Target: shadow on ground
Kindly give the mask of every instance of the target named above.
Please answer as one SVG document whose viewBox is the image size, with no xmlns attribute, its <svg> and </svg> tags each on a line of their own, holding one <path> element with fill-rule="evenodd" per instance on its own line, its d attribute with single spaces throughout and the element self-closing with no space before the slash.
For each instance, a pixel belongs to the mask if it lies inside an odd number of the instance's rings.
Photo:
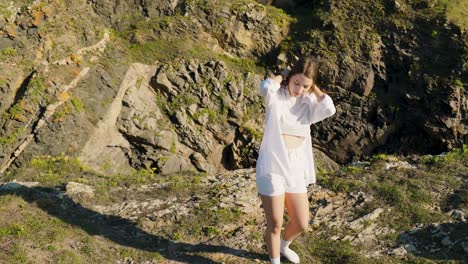
<svg viewBox="0 0 468 264">
<path fill-rule="evenodd" d="M 151 234 L 141 229 L 133 222 L 127 219 L 112 215 L 104 215 L 84 207 L 74 201 L 55 188 L 45 187 L 27 187 L 21 186 L 13 189 L 0 190 L 0 195 L 15 195 L 21 197 L 29 203 L 37 205 L 41 209 L 50 215 L 58 218 L 65 222 L 73 225 L 82 229 L 91 235 L 98 235 L 110 240 L 121 245 L 151 252 L 157 252 L 167 259 L 188 263 L 201 263 L 205 264 L 214 263 L 220 263 L 196 254 L 203 253 L 223 253 L 228 255 L 232 255 L 250 260 L 267 260 L 267 255 L 250 252 L 240 249 L 236 249 L 224 246 L 203 244 L 191 244 L 180 242 L 175 242 L 162 237 Z"/>
<path fill-rule="evenodd" d="M 444 223 L 432 225 L 400 234 L 398 241 L 416 256 L 434 260 L 451 260 L 460 261 L 460 263 L 468 263 L 468 254 L 466 253 L 464 248 L 468 248 L 468 222 L 455 222 L 451 223 Z"/>
</svg>

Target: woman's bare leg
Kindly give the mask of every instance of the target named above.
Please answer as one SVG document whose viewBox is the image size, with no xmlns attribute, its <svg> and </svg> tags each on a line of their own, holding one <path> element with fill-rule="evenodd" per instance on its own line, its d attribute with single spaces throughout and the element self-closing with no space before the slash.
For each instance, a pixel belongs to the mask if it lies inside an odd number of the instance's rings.
<svg viewBox="0 0 468 264">
<path fill-rule="evenodd" d="M 284 194 L 276 196 L 268 196 L 260 194 L 260 196 L 265 214 L 267 225 L 265 236 L 266 243 L 269 256 L 271 259 L 280 257 L 280 238 L 281 230 L 283 222 L 283 217 L 285 201 L 285 196 Z"/>
<path fill-rule="evenodd" d="M 308 229 L 309 215 L 309 205 L 307 193 L 285 193 L 285 204 L 288 212 L 289 220 L 287 224 L 283 233 L 283 240 L 287 241 L 291 241 L 298 237 L 300 234 Z"/>
</svg>

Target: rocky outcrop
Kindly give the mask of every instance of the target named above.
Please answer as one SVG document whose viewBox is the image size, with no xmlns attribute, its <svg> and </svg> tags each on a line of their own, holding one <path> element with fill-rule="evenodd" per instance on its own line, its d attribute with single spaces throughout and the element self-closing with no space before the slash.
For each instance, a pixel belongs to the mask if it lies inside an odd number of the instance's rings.
<svg viewBox="0 0 468 264">
<path fill-rule="evenodd" d="M 221 245 L 235 249 L 244 249 L 265 252 L 263 235 L 266 225 L 264 215 L 255 185 L 255 169 L 242 169 L 203 177 L 193 181 L 187 175 L 183 180 L 185 188 L 192 189 L 202 188 L 207 191 L 194 193 L 177 189 L 180 183 L 176 179 L 126 187 L 113 187 L 108 191 L 114 197 L 112 203 L 96 203 L 94 187 L 74 182 L 67 183 L 65 189 L 40 188 L 41 184 L 37 182 L 14 182 L 0 183 L 0 192 L 12 193 L 23 190 L 29 190 L 36 199 L 53 198 L 55 206 L 67 210 L 72 207 L 74 212 L 78 204 L 93 214 L 92 220 L 117 219 L 125 219 L 145 232 L 162 236 L 168 236 L 179 242 L 199 244 L 204 238 L 212 245 Z M 467 246 L 465 210 L 454 209 L 447 212 L 448 220 L 440 223 L 422 224 L 411 223 L 416 228 L 399 233 L 390 226 L 386 218 L 399 208 L 386 205 L 362 213 L 365 208 L 380 199 L 364 192 L 335 192 L 318 185 L 309 185 L 308 190 L 311 216 L 310 229 L 314 237 L 324 236 L 332 243 L 345 242 L 355 246 L 363 256 L 374 259 L 391 258 L 396 261 L 407 258 L 411 255 L 434 259 L 458 259 L 463 260 L 466 256 Z M 197 221 L 211 221 L 200 225 L 205 228 L 191 235 L 189 231 L 194 226 L 183 226 L 193 217 Z M 185 233 L 174 234 L 173 227 L 181 224 Z M 399 237 L 393 243 L 383 242 L 382 237 Z M 238 218 L 229 220 L 229 212 L 237 214 Z M 224 216 L 221 222 L 210 222 Z M 200 215 L 205 211 L 208 215 Z"/>
<path fill-rule="evenodd" d="M 290 54 L 291 45 L 295 55 L 312 53 L 321 56 L 323 61 L 319 83 L 335 98 L 338 105 L 336 114 L 333 118 L 333 127 L 326 124 L 319 125 L 320 142 L 329 150 L 327 154 L 340 163 L 346 162 L 358 157 L 368 156 L 375 152 L 438 153 L 468 142 L 467 116 L 466 67 L 462 66 L 466 57 L 465 40 L 466 34 L 457 26 L 435 16 L 426 16 L 422 13 L 432 11 L 430 6 L 413 5 L 400 3 L 380 4 L 371 8 L 367 5 L 351 1 L 330 1 L 303 3 L 296 1 L 298 5 L 326 12 L 328 16 L 313 16 L 313 22 L 306 23 L 312 19 L 307 16 L 298 16 L 298 22 L 294 23 L 283 49 L 282 54 Z M 314 32 L 311 38 L 293 32 L 303 32 L 308 30 Z M 405 23 L 395 17 L 405 17 Z M 389 16 L 394 18 L 381 20 Z M 354 17 L 361 17 L 359 21 Z"/>
</svg>

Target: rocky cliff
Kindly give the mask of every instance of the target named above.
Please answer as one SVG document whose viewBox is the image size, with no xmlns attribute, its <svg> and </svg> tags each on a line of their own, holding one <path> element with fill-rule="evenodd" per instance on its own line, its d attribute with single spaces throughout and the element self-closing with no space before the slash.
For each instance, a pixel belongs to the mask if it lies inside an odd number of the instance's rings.
<svg viewBox="0 0 468 264">
<path fill-rule="evenodd" d="M 80 1 L 19 1 L 2 4 L 1 32 L 3 36 L 1 46 L 2 70 L 0 74 L 1 111 L 0 152 L 2 171 L 19 167 L 38 154 L 57 155 L 61 153 L 80 158 L 91 167 L 104 172 L 128 172 L 138 168 L 154 169 L 162 173 L 189 170 L 212 172 L 222 169 L 245 168 L 254 166 L 262 131 L 262 104 L 257 91 L 258 83 L 268 74 L 288 65 L 298 56 L 313 54 L 322 57 L 320 85 L 334 98 L 338 113 L 332 118 L 314 126 L 312 130 L 317 157 L 323 156 L 322 168 L 336 168 L 333 162 L 344 163 L 378 152 L 419 153 L 439 153 L 467 142 L 466 35 L 460 27 L 447 21 L 430 1 L 281 1 L 273 2 L 237 1 L 156 1 L 150 2 Z M 275 3 L 285 10 L 270 5 Z"/>
</svg>

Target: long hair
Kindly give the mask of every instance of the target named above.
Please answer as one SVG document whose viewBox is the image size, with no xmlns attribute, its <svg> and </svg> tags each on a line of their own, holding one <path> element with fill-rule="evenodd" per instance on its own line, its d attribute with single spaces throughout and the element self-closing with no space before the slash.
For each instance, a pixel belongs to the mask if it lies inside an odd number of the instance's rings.
<svg viewBox="0 0 468 264">
<path fill-rule="evenodd" d="M 308 78 L 312 79 L 313 83 L 313 85 L 315 85 L 320 65 L 320 60 L 316 57 L 312 56 L 308 56 L 300 59 L 295 63 L 288 75 L 282 83 L 284 87 L 289 85 L 290 77 L 291 77 L 296 74 L 303 74 Z M 309 90 L 310 94 L 314 89 L 313 88 Z"/>
</svg>

